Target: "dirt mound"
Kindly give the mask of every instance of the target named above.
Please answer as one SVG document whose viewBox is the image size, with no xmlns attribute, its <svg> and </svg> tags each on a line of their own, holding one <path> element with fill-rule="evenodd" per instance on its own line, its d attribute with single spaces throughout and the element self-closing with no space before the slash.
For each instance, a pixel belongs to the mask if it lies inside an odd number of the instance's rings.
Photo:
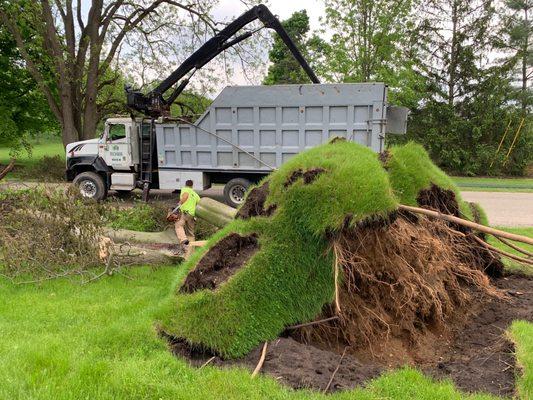
<svg viewBox="0 0 533 400">
<path fill-rule="evenodd" d="M 391 160 L 392 156 L 391 152 L 387 150 L 384 151 L 379 153 L 378 154 L 378 158 L 382 165 L 384 169 L 387 169 L 387 165 L 390 160 Z"/>
<path fill-rule="evenodd" d="M 242 236 L 236 233 L 232 233 L 222 239 L 205 254 L 198 263 L 196 267 L 188 274 L 183 284 L 179 290 L 182 293 L 192 293 L 198 290 L 205 289 L 215 290 L 222 283 L 226 281 L 259 249 L 259 245 L 257 235 Z"/>
<path fill-rule="evenodd" d="M 246 198 L 245 202 L 239 209 L 235 217 L 237 219 L 247 219 L 258 216 L 271 216 L 276 209 L 276 205 L 271 205 L 265 209 L 265 203 L 269 193 L 269 182 L 265 181 L 262 185 L 254 188 L 250 191 Z"/>
<path fill-rule="evenodd" d="M 363 385 L 370 379 L 376 377 L 383 371 L 406 364 L 415 366 L 427 374 L 439 379 L 451 379 L 459 389 L 469 392 L 481 391 L 501 396 L 511 396 L 514 392 L 516 367 L 512 343 L 507 340 L 504 332 L 514 319 L 533 320 L 533 294 L 530 290 L 533 278 L 511 275 L 494 281 L 498 288 L 509 295 L 509 299 L 480 298 L 475 301 L 469 311 L 455 321 L 453 330 L 447 335 L 430 332 L 423 343 L 411 349 L 409 357 L 400 362 L 391 361 L 391 348 L 380 357 L 376 357 L 367 349 L 356 351 L 350 350 L 341 361 L 342 348 L 334 351 L 298 342 L 290 338 L 282 338 L 269 342 L 262 372 L 295 389 L 306 388 L 324 390 L 337 367 L 339 367 L 330 386 L 330 391 L 343 390 Z M 186 342 L 172 339 L 168 341 L 175 356 L 187 359 L 194 366 L 201 366 L 210 360 L 209 365 L 225 367 L 243 366 L 251 371 L 256 367 L 263 345 L 257 347 L 244 358 L 237 360 L 223 360 L 200 348 L 191 348 Z"/>
</svg>

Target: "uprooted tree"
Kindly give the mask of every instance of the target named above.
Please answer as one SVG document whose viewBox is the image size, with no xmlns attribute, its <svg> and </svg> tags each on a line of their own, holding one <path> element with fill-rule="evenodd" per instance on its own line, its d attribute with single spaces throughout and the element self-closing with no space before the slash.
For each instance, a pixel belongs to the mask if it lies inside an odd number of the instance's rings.
<svg viewBox="0 0 533 400">
<path fill-rule="evenodd" d="M 326 319 L 326 323 L 291 331 L 293 336 L 303 336 L 342 346 L 371 346 L 387 337 L 410 343 L 431 326 L 443 324 L 469 306 L 477 296 L 499 296 L 488 280 L 503 273 L 500 258 L 478 242 L 483 237 L 466 227 L 402 210 L 400 204 L 418 206 L 475 221 L 486 220 L 481 209 L 462 200 L 454 182 L 432 163 L 425 151 L 415 144 L 394 148 L 378 156 L 363 146 L 344 141 L 334 141 L 295 156 L 250 192 L 236 219 L 222 230 L 185 265 L 190 270 L 158 317 L 161 332 L 173 340 L 229 358 L 241 357 L 261 343 L 275 338 L 292 324 Z"/>
</svg>

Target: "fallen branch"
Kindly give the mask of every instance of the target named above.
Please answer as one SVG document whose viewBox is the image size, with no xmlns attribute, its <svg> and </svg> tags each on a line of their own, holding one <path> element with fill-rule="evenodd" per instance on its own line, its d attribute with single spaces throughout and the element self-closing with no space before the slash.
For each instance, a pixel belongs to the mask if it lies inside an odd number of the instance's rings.
<svg viewBox="0 0 533 400">
<path fill-rule="evenodd" d="M 326 387 L 323 392 L 325 394 L 329 389 L 332 383 L 334 378 L 340 367 L 348 347 L 345 347 L 345 348 L 340 359 L 338 364 L 336 368 L 333 372 L 329 381 Z"/>
<path fill-rule="evenodd" d="M 167 244 L 172 245 L 178 243 L 174 229 L 170 228 L 164 231 L 158 232 L 145 232 L 121 229 L 104 228 L 104 235 L 109 236 L 115 243 L 126 242 L 131 242 L 157 244 Z"/>
<path fill-rule="evenodd" d="M 9 163 L 0 173 L 0 180 L 1 180 L 14 168 L 16 159 L 12 158 L 11 159 Z"/>
<path fill-rule="evenodd" d="M 257 365 L 252 374 L 252 378 L 253 378 L 258 374 L 262 367 L 264 363 L 266 357 L 267 347 L 267 343 L 269 342 L 265 342 L 263 347 L 261 356 Z"/>
<path fill-rule="evenodd" d="M 399 205 L 398 208 L 402 210 L 409 211 L 414 213 L 421 214 L 455 223 L 476 230 L 489 234 L 502 237 L 511 240 L 525 243 L 533 245 L 533 239 L 525 236 L 514 234 L 496 229 L 492 228 L 469 221 L 447 214 L 445 214 L 435 211 L 422 208 L 403 205 Z"/>
<path fill-rule="evenodd" d="M 529 260 L 515 255 L 499 249 L 487 243 L 481 239 L 474 235 L 471 235 L 476 241 L 486 248 L 491 251 L 512 259 L 521 263 L 529 265 L 533 265 L 533 260 Z"/>
</svg>

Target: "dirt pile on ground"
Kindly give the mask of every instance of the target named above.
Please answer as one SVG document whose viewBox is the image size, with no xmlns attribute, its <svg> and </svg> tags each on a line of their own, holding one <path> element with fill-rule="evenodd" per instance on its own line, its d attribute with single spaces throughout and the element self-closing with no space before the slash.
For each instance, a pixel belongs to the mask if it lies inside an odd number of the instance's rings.
<svg viewBox="0 0 533 400">
<path fill-rule="evenodd" d="M 229 279 L 259 248 L 257 235 L 242 236 L 236 233 L 232 233 L 221 240 L 204 255 L 193 270 L 187 276 L 183 284 L 179 290 L 182 293 L 192 293 L 198 290 L 205 289 L 215 290 L 221 284 Z"/>
</svg>

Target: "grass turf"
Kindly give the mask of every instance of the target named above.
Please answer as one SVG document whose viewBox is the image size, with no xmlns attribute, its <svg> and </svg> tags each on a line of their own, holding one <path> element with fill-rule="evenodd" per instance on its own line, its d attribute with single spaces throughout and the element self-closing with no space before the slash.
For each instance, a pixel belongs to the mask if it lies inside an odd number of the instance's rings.
<svg viewBox="0 0 533 400">
<path fill-rule="evenodd" d="M 68 400 L 85 398 L 94 400 L 111 399 L 309 399 L 406 400 L 415 398 L 422 400 L 482 400 L 495 398 L 483 394 L 467 395 L 456 390 L 450 382 L 435 382 L 413 369 L 406 368 L 388 373 L 370 383 L 366 389 L 357 389 L 326 396 L 306 391 L 293 391 L 280 386 L 274 379 L 261 376 L 252 380 L 249 372 L 241 369 L 222 370 L 208 366 L 200 370 L 192 368 L 170 354 L 162 340 L 158 339 L 153 328 L 153 316 L 161 300 L 165 298 L 176 275 L 183 276 L 186 269 L 163 268 L 153 271 L 145 267 L 127 271 L 133 280 L 117 275 L 83 286 L 65 279 L 28 286 L 15 286 L 0 278 L 0 360 L 0 399 Z M 514 324 L 511 332 L 517 343 L 517 354 L 525 374 L 518 380 L 521 399 L 527 399 L 533 392 L 533 324 L 520 322 Z"/>
<path fill-rule="evenodd" d="M 428 154 L 421 145 L 411 142 L 403 146 L 395 146 L 390 149 L 390 158 L 386 163 L 385 167 L 387 169 L 391 185 L 397 198 L 401 204 L 413 206 L 417 206 L 417 197 L 420 190 L 429 188 L 432 183 L 444 189 L 451 190 L 454 192 L 461 212 L 465 217 L 471 220 L 473 219 L 472 212 L 467 202 L 462 199 L 459 189 L 452 179 L 432 162 Z"/>
</svg>

